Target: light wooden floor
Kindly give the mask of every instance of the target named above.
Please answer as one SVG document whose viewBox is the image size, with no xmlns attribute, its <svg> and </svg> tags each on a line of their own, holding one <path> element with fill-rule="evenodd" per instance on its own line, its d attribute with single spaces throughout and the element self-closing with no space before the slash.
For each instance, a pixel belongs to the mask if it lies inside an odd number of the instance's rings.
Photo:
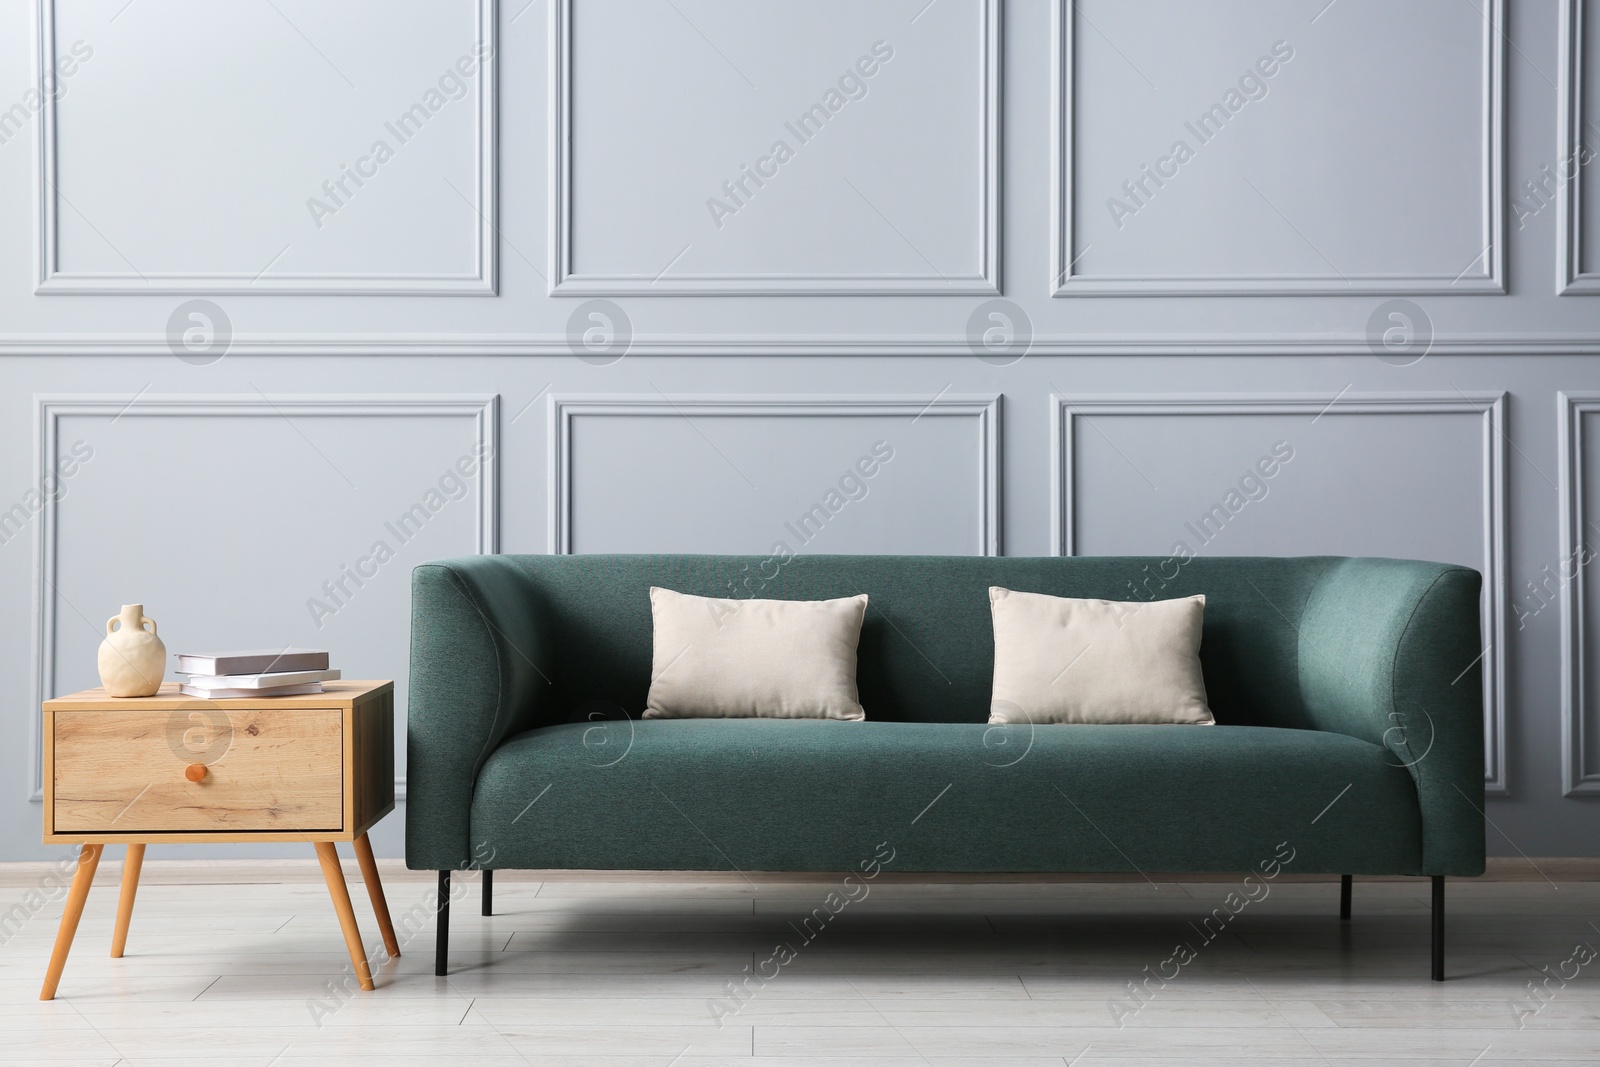
<svg viewBox="0 0 1600 1067">
<path fill-rule="evenodd" d="M 1600 1062 L 1600 958 L 1564 969 L 1578 976 L 1535 999 L 1528 985 L 1562 969 L 1578 945 L 1600 945 L 1600 882 L 1451 882 L 1448 983 L 1429 983 L 1426 881 L 1357 882 L 1353 923 L 1337 921 L 1337 883 L 1278 882 L 1207 945 L 1194 928 L 1235 888 L 1227 881 L 919 884 L 882 879 L 805 944 L 794 927 L 838 885 L 829 878 L 516 880 L 502 873 L 494 918 L 478 916 L 476 877 L 457 877 L 466 894 L 452 909 L 452 975 L 433 978 L 432 923 L 403 944 L 404 958 L 378 969 L 375 993 L 337 991 L 349 962 L 314 862 L 272 867 L 161 862 L 153 848 L 124 959 L 108 958 L 121 849 L 108 850 L 56 1002 L 36 1001 L 63 894 L 0 932 L 0 1062 L 8 1065 L 311 1064 L 636 1067 L 754 1064 L 992 1065 L 1215 1064 L 1595 1065 Z M 800 950 L 778 975 L 739 1005 L 725 988 L 785 940 Z M 1140 1008 L 1125 987 L 1161 966 L 1181 940 L 1199 947 L 1195 958 Z M 0 867 L 0 918 L 16 903 L 30 911 L 43 868 Z M 397 923 L 434 885 L 385 863 L 386 888 Z M 354 870 L 350 884 L 369 949 L 380 945 Z"/>
</svg>

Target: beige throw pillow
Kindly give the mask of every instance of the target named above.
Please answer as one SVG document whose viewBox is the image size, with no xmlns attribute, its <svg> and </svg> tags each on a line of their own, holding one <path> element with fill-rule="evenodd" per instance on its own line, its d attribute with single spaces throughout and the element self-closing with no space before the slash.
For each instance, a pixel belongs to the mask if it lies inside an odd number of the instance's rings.
<svg viewBox="0 0 1600 1067">
<path fill-rule="evenodd" d="M 990 723 L 1163 723 L 1214 724 L 1207 702 L 1199 656 L 1205 596 L 1201 595 L 1168 601 L 1128 602 L 1066 598 L 990 587 L 995 646 L 995 660 Z"/>
<path fill-rule="evenodd" d="M 857 648 L 868 599 L 866 595 L 822 601 L 747 600 L 704 598 L 652 586 L 653 642 L 652 676 L 644 718 L 799 718 L 864 720 L 856 683 Z"/>
</svg>

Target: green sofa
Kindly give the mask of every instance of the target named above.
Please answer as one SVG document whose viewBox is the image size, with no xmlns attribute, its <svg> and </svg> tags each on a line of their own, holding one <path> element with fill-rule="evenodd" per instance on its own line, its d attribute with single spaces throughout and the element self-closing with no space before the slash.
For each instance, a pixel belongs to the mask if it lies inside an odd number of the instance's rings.
<svg viewBox="0 0 1600 1067">
<path fill-rule="evenodd" d="M 482 868 L 487 915 L 493 869 L 853 871 L 887 841 L 898 872 L 1257 872 L 1290 853 L 1285 870 L 1343 875 L 1342 914 L 1347 918 L 1351 874 L 1432 876 L 1435 979 L 1442 978 L 1444 876 L 1477 876 L 1485 868 L 1478 572 L 1430 562 L 1364 558 L 1034 558 L 826 556 L 500 555 L 431 562 L 414 569 L 408 727 L 407 867 L 440 872 L 437 973 L 446 973 L 450 871 Z M 988 586 L 1121 601 L 1207 595 L 1201 660 L 1216 726 L 1080 725 L 988 726 L 993 647 Z M 870 594 L 859 650 L 858 687 L 869 721 L 641 720 L 651 671 L 650 585 L 708 596 L 817 599 Z"/>
</svg>

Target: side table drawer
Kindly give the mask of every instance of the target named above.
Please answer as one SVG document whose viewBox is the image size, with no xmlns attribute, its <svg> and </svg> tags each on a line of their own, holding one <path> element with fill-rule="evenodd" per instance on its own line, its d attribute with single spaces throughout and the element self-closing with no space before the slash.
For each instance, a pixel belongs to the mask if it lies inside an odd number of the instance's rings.
<svg viewBox="0 0 1600 1067">
<path fill-rule="evenodd" d="M 340 709 L 205 710 L 168 712 L 151 710 L 59 711 L 54 714 L 53 751 L 54 833 L 296 831 L 338 831 L 342 829 L 343 743 Z M 185 774 L 192 766 L 205 772 L 198 783 Z"/>
</svg>

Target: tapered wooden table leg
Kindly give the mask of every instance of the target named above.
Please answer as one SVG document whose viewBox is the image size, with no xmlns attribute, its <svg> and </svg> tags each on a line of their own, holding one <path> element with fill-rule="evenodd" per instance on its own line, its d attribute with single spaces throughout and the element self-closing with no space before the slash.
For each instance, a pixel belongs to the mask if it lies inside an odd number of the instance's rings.
<svg viewBox="0 0 1600 1067">
<path fill-rule="evenodd" d="M 374 990 L 374 985 L 343 873 L 335 847 L 332 843 L 317 842 L 313 844 L 319 859 L 360 987 L 364 990 Z"/>
<path fill-rule="evenodd" d="M 98 864 L 103 848 L 103 844 L 84 844 L 81 848 L 76 872 L 70 889 L 45 980 L 39 998 L 48 1001 L 54 998 Z"/>
<path fill-rule="evenodd" d="M 368 837 L 364 832 L 354 840 L 354 849 L 375 914 L 386 949 L 390 957 L 399 957 L 401 953 L 391 920 L 380 878 Z"/>
<path fill-rule="evenodd" d="M 145 844 L 128 844 L 111 954 L 112 958 L 122 958 L 124 951 L 145 851 Z"/>
</svg>

